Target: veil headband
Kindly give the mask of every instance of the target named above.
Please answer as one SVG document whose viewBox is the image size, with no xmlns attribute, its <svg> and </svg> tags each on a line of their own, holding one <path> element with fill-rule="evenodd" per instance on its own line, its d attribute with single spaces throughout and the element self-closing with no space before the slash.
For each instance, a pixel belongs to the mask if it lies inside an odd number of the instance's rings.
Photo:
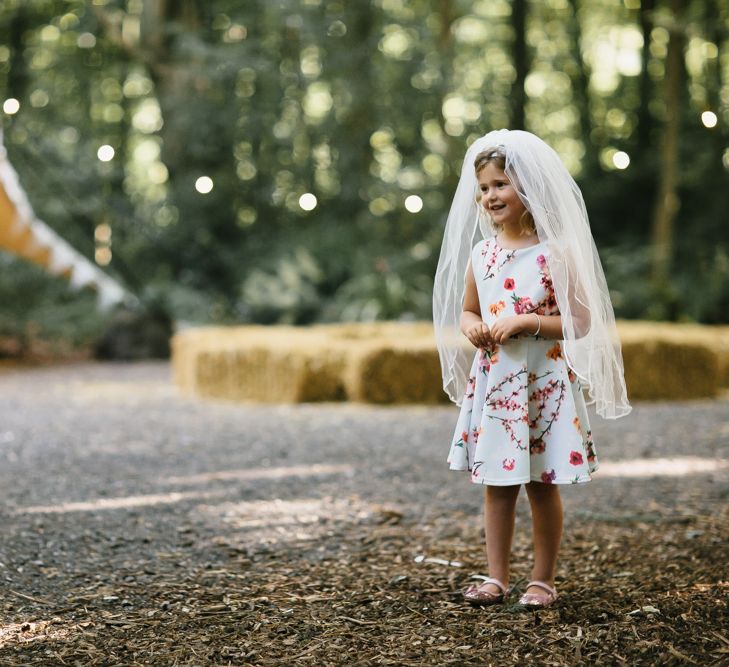
<svg viewBox="0 0 729 667">
<path fill-rule="evenodd" d="M 473 142 L 466 152 L 459 180 L 447 220 L 434 282 L 433 301 L 433 317 L 435 334 L 441 365 L 444 390 L 454 403 L 461 405 L 475 350 L 459 330 L 465 287 L 465 278 L 471 251 L 477 241 L 495 233 L 490 217 L 482 214 L 476 200 L 478 185 L 473 164 L 477 155 L 484 150 L 499 147 L 505 154 L 505 172 L 534 221 L 539 240 L 548 245 L 550 269 L 557 303 L 561 315 L 563 335 L 562 348 L 565 361 L 588 389 L 588 403 L 594 403 L 598 414 L 605 418 L 619 418 L 631 412 L 625 385 L 622 356 L 612 307 L 603 270 L 590 230 L 588 217 L 581 192 L 556 152 L 536 136 L 526 131 L 502 129 L 488 133 Z"/>
</svg>

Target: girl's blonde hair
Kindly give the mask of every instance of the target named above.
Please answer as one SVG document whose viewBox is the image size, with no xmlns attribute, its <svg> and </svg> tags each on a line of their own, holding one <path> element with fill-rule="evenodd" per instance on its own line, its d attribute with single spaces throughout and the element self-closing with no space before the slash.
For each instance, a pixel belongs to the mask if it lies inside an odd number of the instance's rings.
<svg viewBox="0 0 729 667">
<path fill-rule="evenodd" d="M 474 160 L 474 167 L 477 179 L 481 170 L 492 163 L 504 172 L 506 164 L 504 151 L 498 147 L 493 147 L 479 153 Z M 535 234 L 536 228 L 534 220 L 530 212 L 526 208 L 519 219 L 520 230 L 523 235 Z M 498 233 L 502 228 L 501 224 L 491 221 Z M 480 208 L 480 196 L 477 196 L 477 202 Z M 512 183 L 517 190 L 518 188 L 518 183 Z"/>
</svg>

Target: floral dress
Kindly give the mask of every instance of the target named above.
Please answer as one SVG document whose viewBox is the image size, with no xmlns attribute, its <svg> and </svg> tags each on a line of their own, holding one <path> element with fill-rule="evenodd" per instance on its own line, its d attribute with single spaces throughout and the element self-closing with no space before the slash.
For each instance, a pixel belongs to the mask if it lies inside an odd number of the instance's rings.
<svg viewBox="0 0 729 667">
<path fill-rule="evenodd" d="M 476 351 L 447 460 L 452 470 L 469 470 L 472 483 L 491 485 L 514 485 L 535 481 L 558 484 L 588 482 L 598 465 L 581 384 L 563 358 L 560 341 L 523 333 L 492 349 Z M 501 316 L 534 312 L 543 315 L 559 315 L 549 270 L 547 245 L 543 243 L 519 249 L 502 249 L 493 237 L 475 244 L 471 256 L 482 318 L 489 327 Z"/>
</svg>

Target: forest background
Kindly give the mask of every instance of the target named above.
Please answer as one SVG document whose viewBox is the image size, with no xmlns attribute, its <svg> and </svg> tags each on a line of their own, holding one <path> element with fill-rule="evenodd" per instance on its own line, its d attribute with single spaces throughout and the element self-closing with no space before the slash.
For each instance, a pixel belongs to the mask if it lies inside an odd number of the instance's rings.
<svg viewBox="0 0 729 667">
<path fill-rule="evenodd" d="M 431 318 L 432 285 L 445 221 L 467 144 L 492 128 L 525 128 L 541 136 L 560 153 L 583 191 L 618 318 L 729 323 L 729 43 L 729 0 L 429 0 L 245 0 L 5 0 L 0 8 L 0 100 L 18 100 L 1 114 L 5 145 L 38 216 L 140 298 L 140 304 L 180 324 L 282 323 Z M 72 292 L 64 281 L 0 252 L 0 336 L 60 338 L 81 344 L 99 336 L 108 318 L 93 308 L 93 294 Z M 102 161 L 101 146 L 113 147 L 113 159 Z"/>
</svg>

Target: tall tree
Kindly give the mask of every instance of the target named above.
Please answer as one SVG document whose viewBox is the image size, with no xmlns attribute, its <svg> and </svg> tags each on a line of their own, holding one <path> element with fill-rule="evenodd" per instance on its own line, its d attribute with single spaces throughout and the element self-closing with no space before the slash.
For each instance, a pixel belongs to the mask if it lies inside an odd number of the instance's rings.
<svg viewBox="0 0 729 667">
<path fill-rule="evenodd" d="M 573 99 L 578 111 L 580 123 L 580 134 L 585 150 L 583 161 L 582 178 L 588 178 L 599 172 L 599 160 L 597 151 L 591 149 L 592 143 L 591 134 L 592 126 L 589 89 L 590 71 L 582 52 L 582 29 L 579 16 L 580 12 L 580 0 L 570 0 L 571 12 L 568 30 L 570 35 L 570 49 L 572 57 L 572 65 L 569 70 L 571 75 Z"/>
<path fill-rule="evenodd" d="M 649 71 L 651 34 L 653 26 L 653 14 L 655 10 L 655 0 L 641 0 L 638 16 L 643 42 L 641 53 L 641 70 L 639 82 L 639 105 L 637 113 L 637 126 L 635 132 L 638 153 L 643 154 L 649 149 L 651 142 L 650 132 L 653 125 L 653 119 L 649 108 L 649 104 L 652 97 L 652 83 Z"/>
<path fill-rule="evenodd" d="M 440 64 L 440 72 L 439 83 L 436 90 L 437 96 L 436 102 L 441 110 L 441 126 L 445 127 L 445 119 L 443 115 L 443 103 L 447 95 L 452 92 L 451 88 L 452 82 L 452 72 L 454 57 L 453 26 L 455 22 L 462 15 L 458 12 L 453 0 L 440 0 L 438 7 L 439 28 L 438 37 L 438 52 Z M 454 186 L 458 179 L 458 175 L 450 166 L 458 162 L 458 157 L 462 151 L 462 142 L 459 137 L 452 137 L 446 134 L 447 148 L 445 159 L 447 167 L 445 182 L 450 186 Z"/>
<path fill-rule="evenodd" d="M 527 0 L 514 0 L 512 4 L 512 25 L 514 36 L 512 49 L 513 62 L 516 75 L 511 94 L 511 129 L 525 129 L 525 106 L 526 100 L 525 83 L 529 68 L 528 60 L 526 35 L 527 25 Z"/>
<path fill-rule="evenodd" d="M 661 157 L 657 197 L 655 204 L 652 227 L 652 247 L 653 253 L 652 272 L 655 288 L 661 292 L 667 283 L 668 271 L 674 249 L 673 229 L 674 221 L 680 205 L 678 194 L 679 139 L 684 99 L 685 82 L 686 78 L 684 61 L 685 31 L 684 22 L 687 0 L 670 0 L 669 40 L 667 47 L 664 84 L 664 99 L 666 114 L 661 145 Z"/>
</svg>

